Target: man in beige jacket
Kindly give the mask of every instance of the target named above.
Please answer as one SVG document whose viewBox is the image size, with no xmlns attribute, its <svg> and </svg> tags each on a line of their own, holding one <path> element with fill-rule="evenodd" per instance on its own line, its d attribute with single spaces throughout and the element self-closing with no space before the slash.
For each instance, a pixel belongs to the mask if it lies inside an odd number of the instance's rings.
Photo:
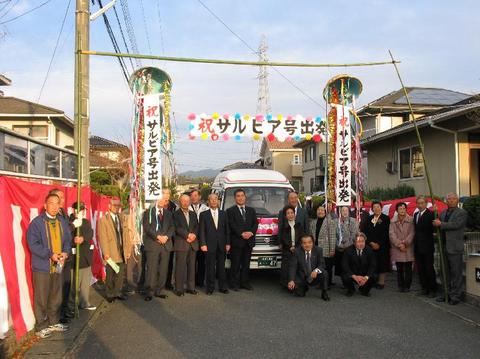
<svg viewBox="0 0 480 359">
<path fill-rule="evenodd" d="M 123 218 L 119 211 L 121 204 L 120 200 L 112 198 L 109 204 L 109 211 L 100 219 L 98 227 L 98 235 L 104 261 L 111 259 L 115 262 L 119 269 L 118 274 L 107 262 L 106 267 L 106 293 L 107 301 L 111 303 L 115 301 L 115 299 L 126 300 L 127 298 L 122 292 L 125 270 L 125 263 L 123 249 L 123 233 L 122 226 Z"/>
</svg>

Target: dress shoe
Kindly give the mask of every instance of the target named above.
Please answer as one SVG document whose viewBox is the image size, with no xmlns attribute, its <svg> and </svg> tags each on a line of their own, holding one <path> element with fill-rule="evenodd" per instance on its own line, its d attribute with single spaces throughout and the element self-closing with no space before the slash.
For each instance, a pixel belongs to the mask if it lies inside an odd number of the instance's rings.
<svg viewBox="0 0 480 359">
<path fill-rule="evenodd" d="M 404 293 L 409 293 L 410 292 L 410 288 L 404 288 L 404 292 L 403 290 Z"/>
<path fill-rule="evenodd" d="M 330 301 L 330 298 L 326 290 L 323 290 L 321 296 L 321 298 L 325 301 Z"/>
<path fill-rule="evenodd" d="M 64 324 L 68 324 L 72 321 L 68 318 L 64 317 L 60 319 L 59 322 L 59 323 Z"/>
<path fill-rule="evenodd" d="M 212 295 L 213 294 L 213 290 L 207 290 L 206 293 L 206 295 Z"/>
<path fill-rule="evenodd" d="M 249 283 L 244 283 L 246 284 L 241 285 L 241 288 L 245 289 L 250 291 L 254 289 L 253 288 Z"/>
<path fill-rule="evenodd" d="M 194 295 L 198 295 L 198 290 L 197 292 L 194 288 L 194 290 L 187 290 L 186 292 L 189 294 Z"/>
<path fill-rule="evenodd" d="M 172 284 L 168 284 L 164 287 L 168 290 L 172 290 L 173 292 L 174 288 Z"/>
<path fill-rule="evenodd" d="M 384 284 L 376 284 L 375 287 L 376 289 L 383 290 L 385 286 Z"/>
<path fill-rule="evenodd" d="M 239 291 L 239 287 L 232 287 L 232 290 L 238 292 Z"/>
<path fill-rule="evenodd" d="M 448 303 L 448 304 L 452 305 L 456 305 L 460 303 L 460 301 L 456 299 L 450 299 Z"/>
<path fill-rule="evenodd" d="M 124 294 L 117 296 L 116 299 L 123 301 L 129 300 L 127 299 L 129 298 L 125 295 Z"/>
<path fill-rule="evenodd" d="M 366 297 L 370 297 L 371 295 L 371 293 L 369 292 L 360 292 L 361 295 Z"/>
<path fill-rule="evenodd" d="M 64 313 L 64 318 L 71 319 L 73 319 L 75 317 L 75 313 L 72 311 L 68 311 Z"/>
<path fill-rule="evenodd" d="M 398 288 L 398 292 L 402 292 L 401 293 L 405 292 L 405 289 L 403 288 Z"/>
<path fill-rule="evenodd" d="M 440 296 L 435 299 L 437 303 L 438 302 L 445 302 L 445 298 L 444 296 Z"/>
<path fill-rule="evenodd" d="M 156 293 L 153 295 L 156 295 L 154 296 L 162 299 L 166 299 L 168 296 L 166 294 L 160 293 Z"/>
<path fill-rule="evenodd" d="M 184 292 L 176 291 L 175 294 L 179 297 L 184 296 Z"/>
<path fill-rule="evenodd" d="M 114 302 L 116 298 L 114 297 L 108 297 L 106 298 L 107 302 L 112 303 Z"/>
<path fill-rule="evenodd" d="M 145 296 L 144 300 L 146 301 L 150 301 L 154 298 L 150 295 L 146 295 L 148 296 Z"/>
<path fill-rule="evenodd" d="M 436 293 L 435 292 L 431 292 L 428 294 L 428 298 L 435 298 L 436 297 Z"/>
<path fill-rule="evenodd" d="M 221 289 L 220 292 L 224 294 L 228 294 L 229 292 L 229 290 L 227 289 Z"/>
<path fill-rule="evenodd" d="M 347 290 L 346 295 L 348 297 L 352 297 L 354 295 L 354 291 L 350 290 Z"/>
<path fill-rule="evenodd" d="M 425 296 L 429 295 L 429 294 L 428 290 L 422 289 L 421 291 L 416 294 L 419 296 Z"/>
</svg>

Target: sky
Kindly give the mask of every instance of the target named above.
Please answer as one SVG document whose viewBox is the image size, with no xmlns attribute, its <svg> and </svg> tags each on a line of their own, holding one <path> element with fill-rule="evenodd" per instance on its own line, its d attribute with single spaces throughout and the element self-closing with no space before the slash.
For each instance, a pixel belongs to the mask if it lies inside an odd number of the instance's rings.
<svg viewBox="0 0 480 359">
<path fill-rule="evenodd" d="M 480 93 L 480 23 L 478 19 L 480 0 L 407 0 L 399 1 L 365 0 L 351 1 L 296 0 L 127 0 L 138 49 L 140 53 L 170 56 L 244 60 L 257 60 L 258 56 L 249 47 L 257 49 L 262 35 L 266 36 L 270 61 L 325 63 L 345 63 L 389 60 L 388 49 L 401 61 L 400 70 L 406 86 L 439 87 L 472 94 Z M 40 90 L 44 81 L 69 0 L 52 0 L 39 9 L 6 24 L 2 23 L 44 2 L 44 0 L 0 0 L 0 72 L 12 80 L 12 86 L 3 89 L 7 96 L 14 96 L 61 109 L 73 119 L 74 33 L 74 14 L 75 0 L 71 0 L 65 24 L 47 81 L 40 98 Z M 209 168 L 220 168 L 227 164 L 242 160 L 248 161 L 256 159 L 251 140 L 215 142 L 188 139 L 188 113 L 256 113 L 258 89 L 258 67 L 179 63 L 143 60 L 142 66 L 156 66 L 168 72 L 172 79 L 172 113 L 175 135 L 174 153 L 179 172 Z M 269 89 L 272 114 L 324 115 L 322 91 L 329 78 L 343 72 L 357 77 L 363 82 L 363 92 L 358 101 L 359 106 L 401 88 L 393 66 L 382 67 L 301 69 L 295 68 L 279 69 L 300 91 L 272 69 L 268 70 Z M 116 58 L 90 57 L 90 134 L 128 144 L 133 106 L 132 97 Z M 112 45 L 101 17 L 90 23 L 90 50 L 113 51 Z M 106 12 L 118 42 L 124 47 L 113 9 Z M 231 28 L 238 38 L 202 6 L 202 2 Z M 121 1 L 117 0 L 117 12 L 123 25 Z M 90 11 L 99 10 L 97 0 Z M 102 0 L 104 6 L 110 0 Z"/>
</svg>

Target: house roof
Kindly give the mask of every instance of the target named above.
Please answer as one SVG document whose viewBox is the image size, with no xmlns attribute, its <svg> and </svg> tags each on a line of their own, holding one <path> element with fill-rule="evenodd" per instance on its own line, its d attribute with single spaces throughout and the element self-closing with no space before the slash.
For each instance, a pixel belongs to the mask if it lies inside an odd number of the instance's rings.
<svg viewBox="0 0 480 359">
<path fill-rule="evenodd" d="M 90 141 L 90 148 L 99 149 L 105 149 L 120 148 L 129 149 L 126 145 L 110 140 L 104 138 L 99 136 L 90 136 L 89 143 Z"/>
<path fill-rule="evenodd" d="M 429 115 L 416 119 L 416 123 L 419 128 L 443 121 L 473 112 L 478 113 L 478 120 L 471 120 L 470 126 L 477 124 L 480 126 L 480 101 L 471 103 L 453 107 L 455 108 L 444 109 Z M 413 121 L 407 121 L 398 126 L 394 127 L 390 129 L 367 137 L 361 140 L 361 145 L 366 145 L 393 137 L 413 130 L 414 129 L 414 125 Z"/>
<path fill-rule="evenodd" d="M 413 107 L 422 108 L 438 108 L 455 104 L 470 97 L 470 95 L 455 91 L 439 88 L 407 87 L 406 89 L 411 103 Z M 377 108 L 405 108 L 408 104 L 403 89 L 399 89 L 369 103 L 361 108 L 358 112 L 359 114 L 368 109 Z"/>
<path fill-rule="evenodd" d="M 14 97 L 0 97 L 0 116 L 5 115 L 58 115 L 65 115 L 63 111 L 56 109 L 43 105 L 18 98 Z"/>
<path fill-rule="evenodd" d="M 294 146 L 297 142 L 293 140 L 287 141 L 283 141 L 275 140 L 273 141 L 266 141 L 266 145 L 269 150 L 287 150 L 291 149 L 292 150 L 297 150 Z"/>
</svg>

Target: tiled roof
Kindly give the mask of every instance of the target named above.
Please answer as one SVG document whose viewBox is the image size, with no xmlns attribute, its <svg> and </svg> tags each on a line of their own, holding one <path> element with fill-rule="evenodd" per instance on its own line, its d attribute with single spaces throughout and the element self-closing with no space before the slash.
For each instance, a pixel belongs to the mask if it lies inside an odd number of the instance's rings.
<svg viewBox="0 0 480 359">
<path fill-rule="evenodd" d="M 0 86 L 7 86 L 11 85 L 11 80 L 5 76 L 1 74 L 0 75 Z"/>
<path fill-rule="evenodd" d="M 415 107 L 441 107 L 455 104 L 468 98 L 471 95 L 455 91 L 439 88 L 406 87 L 411 104 Z M 378 107 L 383 108 L 407 107 L 407 103 L 403 89 L 399 89 L 371 102 L 360 109 L 357 113 L 361 113 L 365 109 Z"/>
<path fill-rule="evenodd" d="M 267 141 L 266 143 L 269 150 L 274 150 L 279 149 L 286 150 L 290 149 L 295 150 L 297 149 L 293 146 L 298 142 L 292 140 L 288 141 L 283 141 L 275 140 L 273 141 Z"/>
<path fill-rule="evenodd" d="M 421 127 L 428 126 L 429 124 L 449 119 L 474 111 L 480 111 L 480 101 L 472 103 L 458 106 L 445 110 L 441 110 L 429 115 L 416 119 L 416 123 L 419 128 Z M 414 130 L 414 125 L 413 121 L 407 121 L 398 126 L 392 128 L 388 130 L 366 137 L 361 140 L 361 145 L 365 145 L 382 140 Z"/>
<path fill-rule="evenodd" d="M 9 115 L 13 114 L 20 115 L 60 115 L 64 115 L 63 111 L 56 109 L 43 105 L 35 103 L 25 100 L 14 97 L 0 97 L 0 115 Z"/>
<path fill-rule="evenodd" d="M 126 145 L 110 140 L 104 138 L 99 136 L 90 136 L 89 143 L 90 141 L 90 147 L 98 149 L 103 148 L 128 148 Z"/>
</svg>

